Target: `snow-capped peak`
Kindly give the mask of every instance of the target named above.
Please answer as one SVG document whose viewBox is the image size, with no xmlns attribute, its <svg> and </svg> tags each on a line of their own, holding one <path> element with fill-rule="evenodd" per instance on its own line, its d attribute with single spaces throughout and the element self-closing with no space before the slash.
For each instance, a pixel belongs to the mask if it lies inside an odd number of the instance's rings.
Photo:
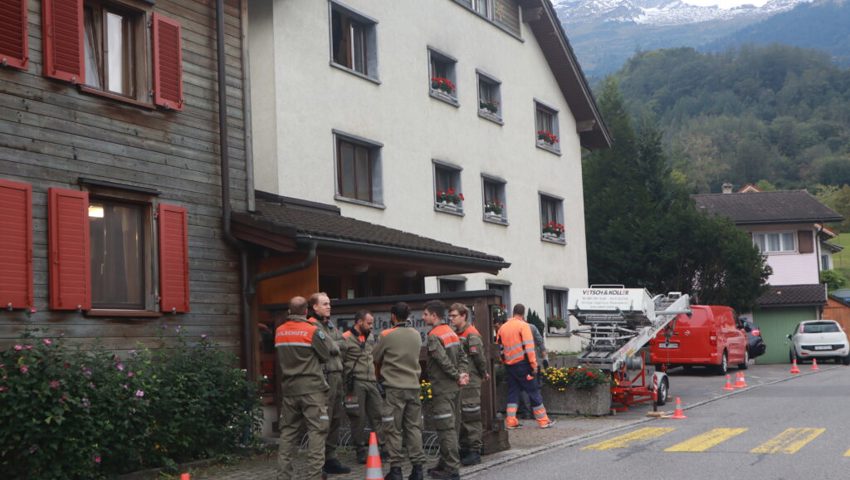
<svg viewBox="0 0 850 480">
<path fill-rule="evenodd" d="M 751 3 L 738 5 L 723 3 L 717 0 L 553 0 L 553 4 L 558 12 L 560 19 L 565 23 L 584 23 L 589 21 L 626 22 L 655 25 L 679 25 L 709 21 L 748 17 L 752 18 L 765 17 L 794 8 L 797 4 L 809 2 L 813 0 L 768 0 L 760 6 L 753 5 L 766 0 L 755 0 Z"/>
</svg>

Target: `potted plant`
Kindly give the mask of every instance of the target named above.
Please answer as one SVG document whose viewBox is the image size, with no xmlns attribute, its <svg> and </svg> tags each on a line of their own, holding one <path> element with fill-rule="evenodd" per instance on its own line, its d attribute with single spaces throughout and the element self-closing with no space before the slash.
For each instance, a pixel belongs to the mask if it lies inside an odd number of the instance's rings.
<svg viewBox="0 0 850 480">
<path fill-rule="evenodd" d="M 484 209 L 485 217 L 489 218 L 498 219 L 503 219 L 504 204 L 495 199 L 490 201 L 485 201 Z"/>
<path fill-rule="evenodd" d="M 436 204 L 438 208 L 455 211 L 463 209 L 461 205 L 464 200 L 463 194 L 454 190 L 453 188 L 449 188 L 445 191 L 437 191 L 436 196 Z"/>
<path fill-rule="evenodd" d="M 436 76 L 431 78 L 431 90 L 438 93 L 445 93 L 445 94 L 453 97 L 456 88 L 454 84 L 450 79 L 443 77 L 438 77 Z"/>
<path fill-rule="evenodd" d="M 550 221 L 544 225 L 542 229 L 542 234 L 543 238 L 550 239 L 561 239 L 564 233 L 565 229 L 564 225 L 554 221 Z"/>
<path fill-rule="evenodd" d="M 537 135 L 538 143 L 549 146 L 553 146 L 559 142 L 559 137 L 552 132 L 547 130 L 538 130 Z"/>
<path fill-rule="evenodd" d="M 562 334 L 567 327 L 566 323 L 564 319 L 559 317 L 551 317 L 547 319 L 547 324 L 548 330 L 550 334 Z"/>
<path fill-rule="evenodd" d="M 499 107 L 499 103 L 494 100 L 479 100 L 479 110 L 483 113 L 494 115 L 498 115 Z"/>
</svg>

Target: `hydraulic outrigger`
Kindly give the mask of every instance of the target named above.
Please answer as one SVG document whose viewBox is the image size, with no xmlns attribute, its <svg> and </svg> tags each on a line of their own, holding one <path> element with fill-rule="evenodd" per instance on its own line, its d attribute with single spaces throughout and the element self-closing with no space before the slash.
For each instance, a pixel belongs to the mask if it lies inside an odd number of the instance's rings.
<svg viewBox="0 0 850 480">
<path fill-rule="evenodd" d="M 650 401 L 659 406 L 664 405 L 669 397 L 669 380 L 665 372 L 654 371 L 651 382 L 647 383 L 646 359 L 641 349 L 680 314 L 691 315 L 689 295 L 674 292 L 653 297 L 644 289 L 628 289 L 621 285 L 594 286 L 589 288 L 569 290 L 568 309 L 571 315 L 576 317 L 581 326 L 570 333 L 589 340 L 578 360 L 580 365 L 597 368 L 610 373 L 612 400 L 616 411 L 626 411 L 629 406 Z"/>
</svg>

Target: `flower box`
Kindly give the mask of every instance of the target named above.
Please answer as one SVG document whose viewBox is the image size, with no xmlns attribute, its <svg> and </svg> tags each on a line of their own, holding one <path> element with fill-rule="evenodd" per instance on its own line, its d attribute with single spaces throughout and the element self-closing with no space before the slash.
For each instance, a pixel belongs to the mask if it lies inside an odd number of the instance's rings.
<svg viewBox="0 0 850 480">
<path fill-rule="evenodd" d="M 543 239 L 557 241 L 563 240 L 561 235 L 559 234 L 548 232 L 543 232 L 541 235 Z"/>
<path fill-rule="evenodd" d="M 588 389 L 578 389 L 568 386 L 563 392 L 545 383 L 541 389 L 547 413 L 552 414 L 598 416 L 609 415 L 611 410 L 611 395 L 610 386 L 606 384 L 598 385 Z"/>
<path fill-rule="evenodd" d="M 439 201 L 435 203 L 436 208 L 446 211 L 454 212 L 458 212 L 462 211 L 462 207 L 456 204 L 445 201 Z"/>
<path fill-rule="evenodd" d="M 489 212 L 485 211 L 484 214 L 485 218 L 489 220 L 499 221 L 500 222 L 504 221 L 503 215 L 501 213 Z"/>
<path fill-rule="evenodd" d="M 537 140 L 539 145 L 552 147 L 559 142 L 559 137 L 552 132 L 546 130 L 539 130 L 537 133 Z"/>
</svg>

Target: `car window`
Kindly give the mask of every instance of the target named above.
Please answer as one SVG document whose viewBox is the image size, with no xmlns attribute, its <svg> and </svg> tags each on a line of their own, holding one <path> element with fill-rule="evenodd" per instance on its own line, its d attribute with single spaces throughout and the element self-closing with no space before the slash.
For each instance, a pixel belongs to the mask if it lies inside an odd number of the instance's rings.
<svg viewBox="0 0 850 480">
<path fill-rule="evenodd" d="M 804 324 L 803 329 L 803 333 L 827 333 L 840 332 L 839 328 L 837 324 L 833 322 L 816 322 Z"/>
</svg>

